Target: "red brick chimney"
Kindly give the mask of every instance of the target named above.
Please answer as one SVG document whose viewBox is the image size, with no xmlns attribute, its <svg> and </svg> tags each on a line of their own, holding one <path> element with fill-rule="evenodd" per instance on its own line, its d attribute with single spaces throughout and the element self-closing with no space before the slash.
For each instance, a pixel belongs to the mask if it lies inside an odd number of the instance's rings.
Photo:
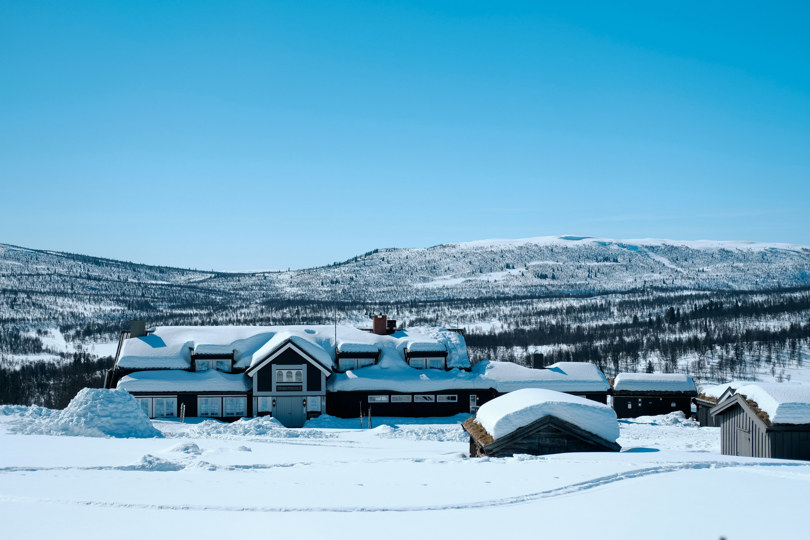
<svg viewBox="0 0 810 540">
<path fill-rule="evenodd" d="M 379 316 L 375 315 L 373 319 L 372 333 L 379 335 L 388 335 L 387 322 L 387 316 L 380 314 Z"/>
</svg>

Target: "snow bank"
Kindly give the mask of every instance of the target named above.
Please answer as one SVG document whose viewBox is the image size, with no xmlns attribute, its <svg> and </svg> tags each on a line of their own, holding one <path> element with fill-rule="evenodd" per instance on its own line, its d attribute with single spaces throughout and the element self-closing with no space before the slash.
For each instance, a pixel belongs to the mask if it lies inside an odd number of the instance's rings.
<svg viewBox="0 0 810 540">
<path fill-rule="evenodd" d="M 771 422 L 775 424 L 810 424 L 810 385 L 779 383 L 759 383 L 742 386 L 735 391 L 750 401 L 754 401 L 763 412 L 767 413 Z"/>
<path fill-rule="evenodd" d="M 571 423 L 610 442 L 615 442 L 620 434 L 615 411 L 606 405 L 580 397 L 545 389 L 521 389 L 499 397 L 481 405 L 475 420 L 496 440 L 543 417 L 552 416 Z"/>
<path fill-rule="evenodd" d="M 152 371 L 136 372 L 122 378 L 117 384 L 117 388 L 132 392 L 248 392 L 252 387 L 252 380 L 243 374 L 229 374 L 214 370 L 210 370 L 203 372 L 193 372 L 174 370 L 160 370 Z"/>
<path fill-rule="evenodd" d="M 14 427 L 14 432 L 29 434 L 128 438 L 160 437 L 161 433 L 154 427 L 135 399 L 128 392 L 121 390 L 93 389 L 85 388 L 78 393 L 63 411 L 53 411 L 47 415 L 30 416 L 24 415 Z"/>
<path fill-rule="evenodd" d="M 184 433 L 178 436 L 235 440 L 249 438 L 320 439 L 330 439 L 337 436 L 331 433 L 307 428 L 293 429 L 286 428 L 275 418 L 268 416 L 246 419 L 240 419 L 231 423 L 225 423 L 213 420 L 207 420 L 192 426 Z"/>
<path fill-rule="evenodd" d="M 693 379 L 689 376 L 682 374 L 640 373 L 619 373 L 615 379 L 614 384 L 614 391 L 651 391 L 674 392 L 697 392 Z"/>
</svg>

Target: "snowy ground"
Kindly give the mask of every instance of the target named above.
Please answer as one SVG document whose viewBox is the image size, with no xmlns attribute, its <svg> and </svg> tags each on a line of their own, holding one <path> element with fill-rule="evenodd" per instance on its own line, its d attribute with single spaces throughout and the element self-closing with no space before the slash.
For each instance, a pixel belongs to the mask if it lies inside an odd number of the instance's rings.
<svg viewBox="0 0 810 540">
<path fill-rule="evenodd" d="M 358 420 L 320 419 L 299 430 L 286 429 L 266 418 L 228 424 L 155 422 L 164 438 L 126 439 L 20 434 L 15 432 L 42 416 L 42 411 L 0 407 L 0 521 L 3 538 L 163 538 L 179 535 L 190 538 L 275 537 L 288 533 L 303 538 L 415 538 L 492 536 L 564 538 L 710 538 L 749 539 L 802 537 L 810 526 L 805 497 L 810 493 L 810 463 L 720 456 L 718 428 L 701 428 L 677 415 L 621 421 L 621 454 L 564 454 L 541 457 L 520 456 L 504 459 L 469 459 L 467 439 L 457 424 L 465 418 L 423 420 L 408 425 L 404 419 L 377 419 L 378 428 L 360 430 Z"/>
</svg>

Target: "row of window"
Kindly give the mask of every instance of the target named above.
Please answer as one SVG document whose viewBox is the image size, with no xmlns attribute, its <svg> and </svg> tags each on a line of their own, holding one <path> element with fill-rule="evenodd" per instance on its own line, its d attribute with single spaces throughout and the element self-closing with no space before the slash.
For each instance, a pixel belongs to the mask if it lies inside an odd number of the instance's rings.
<svg viewBox="0 0 810 540">
<path fill-rule="evenodd" d="M 247 396 L 197 396 L 197 415 L 201 417 L 234 417 L 247 416 Z M 173 418 L 178 416 L 177 396 L 172 396 L 166 397 L 136 397 L 138 402 L 145 414 L 151 418 Z"/>
<path fill-rule="evenodd" d="M 408 360 L 408 364 L 412 367 L 418 369 L 438 369 L 445 370 L 445 357 L 410 357 Z"/>
<path fill-rule="evenodd" d="M 444 402 L 458 402 L 458 395 L 440 395 L 416 394 L 414 395 L 368 395 L 368 403 L 421 403 Z"/>
<path fill-rule="evenodd" d="M 214 369 L 225 372 L 232 372 L 232 360 L 224 360 L 202 359 L 195 359 L 195 371 L 200 372 L 208 371 Z"/>
<path fill-rule="evenodd" d="M 369 366 L 374 365 L 376 359 L 372 358 L 338 358 L 338 371 L 343 371 L 354 370 Z"/>
</svg>

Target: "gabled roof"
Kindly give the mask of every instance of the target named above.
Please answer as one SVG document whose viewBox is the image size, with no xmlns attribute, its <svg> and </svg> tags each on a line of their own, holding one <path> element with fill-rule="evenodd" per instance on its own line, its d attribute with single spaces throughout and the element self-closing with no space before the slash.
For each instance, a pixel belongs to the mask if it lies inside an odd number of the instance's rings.
<svg viewBox="0 0 810 540">
<path fill-rule="evenodd" d="M 781 425 L 801 425 L 810 424 L 810 385 L 779 383 L 757 383 L 743 386 L 737 389 L 735 395 L 721 402 L 711 411 L 711 415 L 716 415 L 736 405 L 745 407 L 766 426 Z"/>
<path fill-rule="evenodd" d="M 247 375 L 252 377 L 256 372 L 269 363 L 276 357 L 286 350 L 291 349 L 295 350 L 298 354 L 320 369 L 327 376 L 331 375 L 332 361 L 330 356 L 322 349 L 313 345 L 297 336 L 284 333 L 278 333 L 260 349 L 254 353 L 250 366 L 246 372 Z"/>
</svg>

